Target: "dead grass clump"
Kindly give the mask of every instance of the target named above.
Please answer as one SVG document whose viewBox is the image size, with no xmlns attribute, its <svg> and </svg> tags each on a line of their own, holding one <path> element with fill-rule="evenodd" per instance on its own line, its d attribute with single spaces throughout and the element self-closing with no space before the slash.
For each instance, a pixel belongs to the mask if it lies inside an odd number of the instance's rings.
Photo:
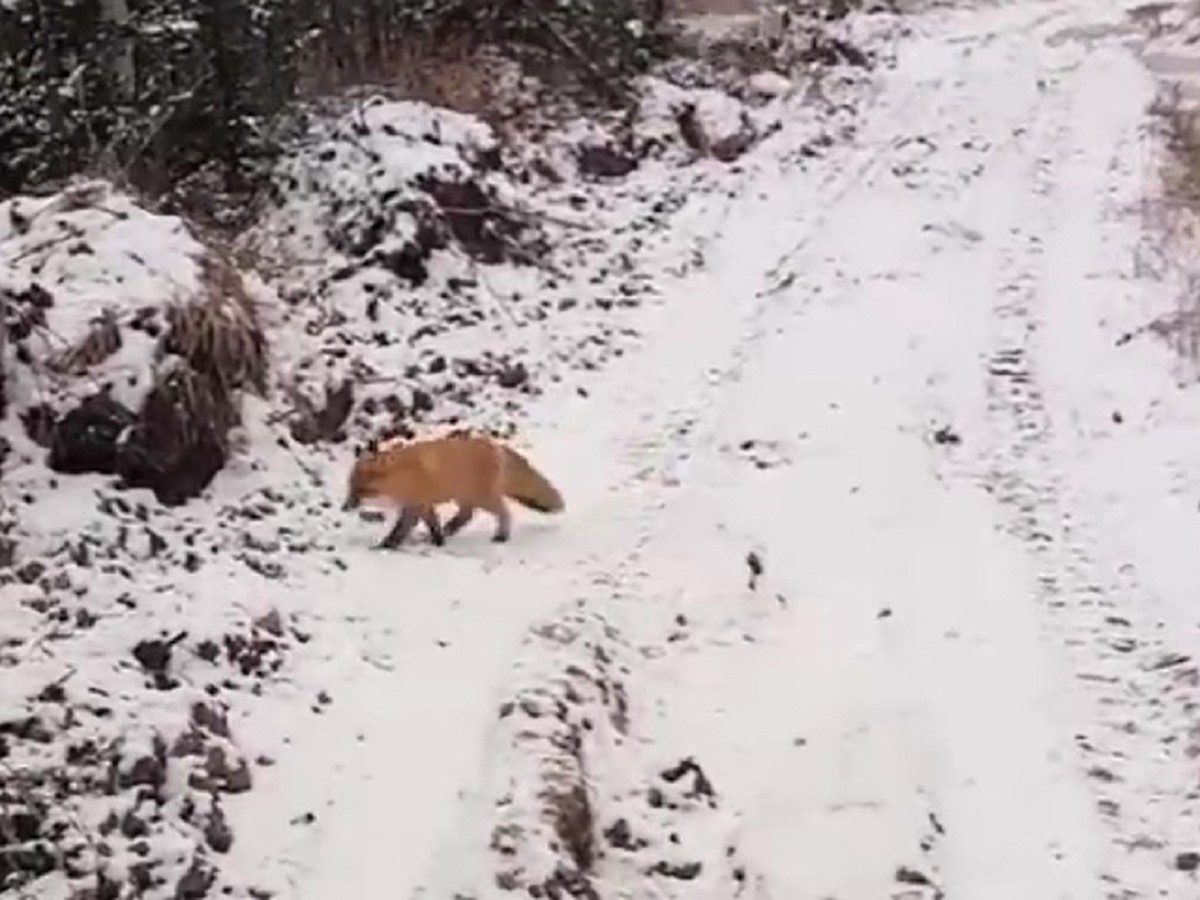
<svg viewBox="0 0 1200 900">
<path fill-rule="evenodd" d="M 1172 161 L 1164 173 L 1164 185 L 1168 198 L 1175 203 L 1195 211 L 1200 211 L 1200 120 L 1198 110 L 1184 106 L 1177 87 L 1166 89 L 1158 98 L 1152 110 L 1164 123 L 1167 146 Z"/>
<path fill-rule="evenodd" d="M 605 106 L 628 99 L 630 78 L 666 55 L 671 40 L 663 19 L 663 0 L 583 0 L 567 3 L 551 0 L 440 0 L 436 3 L 399 3 L 384 9 L 368 4 L 348 7 L 343 14 L 314 33 L 301 49 L 296 70 L 305 74 L 300 83 L 301 96 L 312 98 L 338 93 L 352 86 L 369 84 L 486 118 L 508 102 L 494 90 L 499 82 L 509 81 L 501 93 L 513 97 L 507 88 L 516 82 L 496 75 L 518 73 L 555 85 L 558 95 L 575 94 L 581 102 L 600 100 Z M 508 61 L 498 70 L 496 64 L 502 55 Z"/>
<path fill-rule="evenodd" d="M 199 494 L 222 468 L 228 456 L 230 433 L 240 420 L 240 392 L 248 389 L 265 396 L 268 370 L 267 344 L 254 303 L 236 270 L 224 255 L 214 251 L 201 260 L 201 293 L 191 303 L 171 305 L 166 311 L 167 329 L 157 344 L 160 364 L 150 390 L 140 408 L 137 423 L 122 445 L 120 473 L 128 486 L 150 488 L 165 505 L 178 505 Z"/>
<path fill-rule="evenodd" d="M 1181 359 L 1192 365 L 1200 364 L 1200 271 L 1196 270 L 1196 260 L 1200 259 L 1197 243 L 1200 239 L 1200 111 L 1184 102 L 1178 84 L 1161 89 L 1149 112 L 1159 121 L 1167 152 L 1161 171 L 1162 196 L 1160 201 L 1146 206 L 1151 228 L 1161 236 L 1160 246 L 1152 248 L 1156 257 L 1166 261 L 1169 269 L 1181 264 L 1187 274 L 1174 311 L 1158 317 L 1119 339 L 1118 346 L 1144 333 L 1152 334 L 1169 345 Z M 1139 255 L 1139 265 L 1146 264 Z"/>
<path fill-rule="evenodd" d="M 328 44 L 318 42 L 306 49 L 306 63 L 299 68 L 308 74 L 301 88 L 301 96 L 325 97 L 367 84 L 396 99 L 414 100 L 472 115 L 489 122 L 501 105 L 501 88 L 508 80 L 507 63 L 466 35 L 451 36 L 441 40 L 409 33 L 399 40 L 361 41 L 350 45 L 371 50 L 347 61 L 341 53 L 336 63 L 328 57 L 330 49 Z"/>
<path fill-rule="evenodd" d="M 720 87 L 738 94 L 747 77 L 763 71 L 771 71 L 787 75 L 802 73 L 809 77 L 818 77 L 823 70 L 842 66 L 869 69 L 876 65 L 873 56 L 829 31 L 827 22 L 839 15 L 814 15 L 814 10 L 790 10 L 784 7 L 762 9 L 746 18 L 746 22 L 712 34 L 701 28 L 685 29 L 679 44 L 680 51 L 675 60 L 664 67 L 664 71 L 688 83 Z M 694 63 L 701 63 L 699 71 Z"/>
<path fill-rule="evenodd" d="M 86 335 L 79 341 L 49 361 L 49 367 L 58 373 L 72 375 L 80 375 L 90 368 L 100 364 L 118 351 L 122 345 L 122 337 L 116 316 L 112 309 L 106 307 L 92 322 Z"/>
<path fill-rule="evenodd" d="M 237 271 L 222 257 L 211 254 L 202 261 L 202 290 L 200 298 L 190 303 L 171 305 L 167 310 L 168 329 L 160 340 L 158 351 L 160 356 L 174 354 L 184 359 L 194 371 L 211 379 L 220 391 L 227 394 L 248 387 L 260 395 L 266 394 L 268 363 L 266 338 L 259 321 L 253 300 L 248 295 Z"/>
<path fill-rule="evenodd" d="M 462 37 L 439 42 L 426 39 L 409 41 L 397 48 L 390 62 L 392 70 L 388 83 L 406 98 L 476 116 L 489 122 L 496 118 L 503 105 L 504 63 L 492 54 Z"/>
</svg>

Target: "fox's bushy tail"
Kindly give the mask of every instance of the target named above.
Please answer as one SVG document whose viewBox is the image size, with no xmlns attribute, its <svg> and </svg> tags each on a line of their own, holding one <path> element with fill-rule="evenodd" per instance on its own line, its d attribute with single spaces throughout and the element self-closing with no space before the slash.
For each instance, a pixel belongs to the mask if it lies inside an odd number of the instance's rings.
<svg viewBox="0 0 1200 900">
<path fill-rule="evenodd" d="M 505 494 L 512 499 L 524 506 L 543 513 L 555 513 L 563 511 L 565 507 L 564 501 L 558 490 L 540 473 L 534 468 L 524 456 L 512 448 L 506 446 L 502 448 L 505 458 Z"/>
</svg>

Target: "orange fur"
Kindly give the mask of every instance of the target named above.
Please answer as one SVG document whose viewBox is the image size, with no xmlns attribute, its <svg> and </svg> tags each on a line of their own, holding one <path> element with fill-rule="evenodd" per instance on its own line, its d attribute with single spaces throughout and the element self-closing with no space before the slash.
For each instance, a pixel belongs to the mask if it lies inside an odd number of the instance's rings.
<svg viewBox="0 0 1200 900">
<path fill-rule="evenodd" d="M 488 511 L 497 518 L 496 542 L 508 540 L 512 519 L 504 498 L 510 498 L 528 507 L 546 513 L 559 512 L 565 507 L 561 495 L 520 453 L 485 436 L 456 433 L 444 437 L 385 447 L 357 459 L 352 469 L 344 509 L 353 509 L 365 502 L 385 500 L 402 506 L 401 514 L 381 546 L 396 547 L 407 537 L 418 520 L 425 522 L 433 542 L 439 545 L 469 522 L 477 508 Z M 444 502 L 455 502 L 459 510 L 443 527 L 434 507 Z"/>
</svg>

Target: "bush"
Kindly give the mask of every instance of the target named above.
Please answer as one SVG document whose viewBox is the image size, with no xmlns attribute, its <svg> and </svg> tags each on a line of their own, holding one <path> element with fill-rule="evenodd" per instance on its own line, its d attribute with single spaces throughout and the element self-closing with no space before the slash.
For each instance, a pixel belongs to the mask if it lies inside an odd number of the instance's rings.
<svg viewBox="0 0 1200 900">
<path fill-rule="evenodd" d="M 123 0 L 8 0 L 0 5 L 0 153 L 0 197 L 56 184 L 86 169 L 169 199 L 192 212 L 198 202 L 216 224 L 239 225 L 241 220 L 222 221 L 221 213 L 247 204 L 213 202 L 223 193 L 243 198 L 260 187 L 277 151 L 280 118 L 300 92 L 299 68 L 332 69 L 344 77 L 313 79 L 318 83 L 344 84 L 378 77 L 401 49 L 453 38 L 468 48 L 497 44 L 525 64 L 556 73 L 555 83 L 580 84 L 606 103 L 621 100 L 627 76 L 645 67 L 665 45 L 659 32 L 663 0 L 396 0 L 388 6 L 376 0 L 129 0 L 128 11 Z"/>
</svg>

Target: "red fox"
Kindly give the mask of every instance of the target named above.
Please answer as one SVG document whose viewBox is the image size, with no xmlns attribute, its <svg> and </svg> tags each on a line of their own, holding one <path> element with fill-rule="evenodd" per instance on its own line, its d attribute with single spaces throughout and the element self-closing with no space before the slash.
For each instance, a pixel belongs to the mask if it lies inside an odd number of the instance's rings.
<svg viewBox="0 0 1200 900">
<path fill-rule="evenodd" d="M 455 433 L 444 437 L 388 446 L 360 456 L 352 467 L 344 510 L 353 510 L 366 500 L 389 500 L 402 506 L 399 517 L 379 546 L 391 550 L 403 542 L 419 520 L 425 523 L 433 544 L 440 546 L 469 522 L 478 508 L 494 514 L 498 522 L 493 541 L 507 542 L 511 528 L 511 515 L 504 498 L 509 497 L 525 506 L 544 513 L 556 513 L 566 508 L 558 490 L 516 451 L 486 436 Z M 458 511 L 443 527 L 434 508 L 438 503 L 455 501 Z"/>
</svg>

